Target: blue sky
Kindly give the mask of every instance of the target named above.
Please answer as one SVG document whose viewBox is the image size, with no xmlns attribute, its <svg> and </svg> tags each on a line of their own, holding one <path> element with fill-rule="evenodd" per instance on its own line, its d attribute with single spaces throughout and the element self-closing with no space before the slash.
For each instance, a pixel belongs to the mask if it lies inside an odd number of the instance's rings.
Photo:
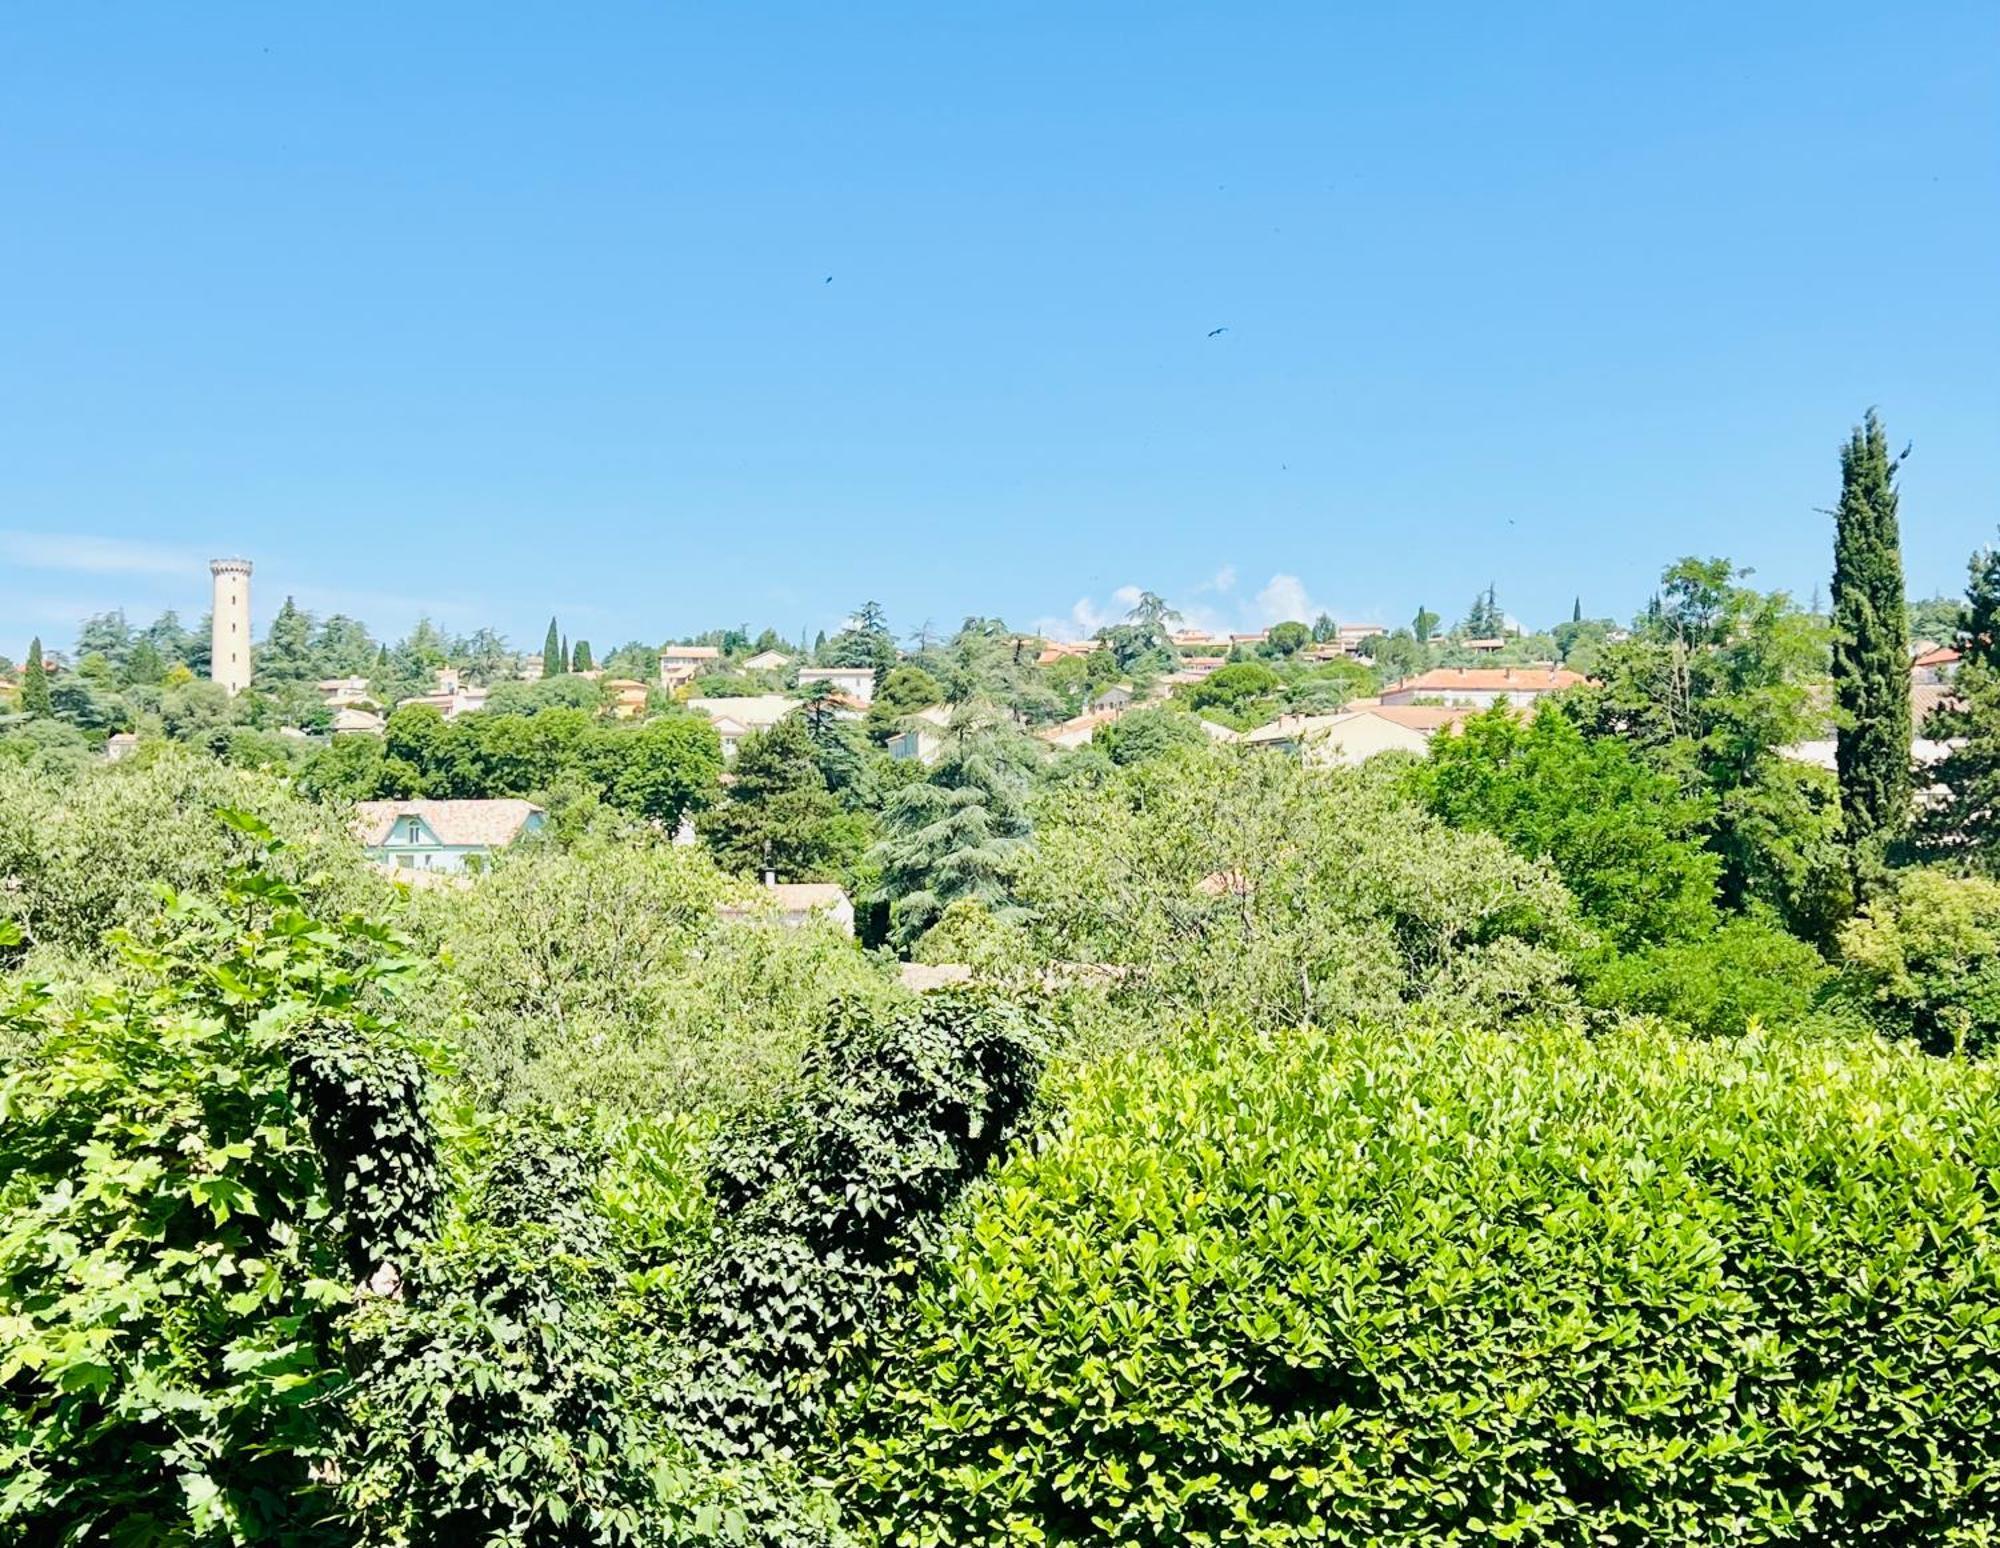
<svg viewBox="0 0 2000 1548">
<path fill-rule="evenodd" d="M 2000 6 L 1967 4 L 1267 4 L 138 6 L 49 0 L 0 15 L 0 651 L 106 606 L 201 613 L 211 552 L 254 557 L 260 624 L 284 593 L 398 633 L 419 613 L 535 643 L 550 612 L 600 648 L 733 623 L 817 630 L 872 596 L 902 629 L 977 612 L 1081 628 L 1117 611 L 1119 587 L 1150 586 L 1210 621 L 1248 624 L 1321 607 L 1348 621 L 1404 621 L 1421 601 L 1451 617 L 1488 581 L 1523 619 L 1633 610 L 1674 555 L 1723 552 L 1803 595 L 1826 574 L 1837 442 L 1870 403 L 1917 449 L 1904 474 L 1904 536 L 1913 590 L 1953 590 L 2000 516 Z"/>
</svg>

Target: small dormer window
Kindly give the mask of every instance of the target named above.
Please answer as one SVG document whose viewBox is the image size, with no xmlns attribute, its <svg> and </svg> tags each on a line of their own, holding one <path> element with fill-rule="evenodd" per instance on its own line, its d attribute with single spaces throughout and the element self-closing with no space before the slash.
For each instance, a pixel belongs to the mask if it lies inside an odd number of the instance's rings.
<svg viewBox="0 0 2000 1548">
<path fill-rule="evenodd" d="M 413 816 L 406 819 L 405 836 L 405 842 L 412 844 L 420 843 L 421 833 L 421 825 L 419 819 Z"/>
</svg>

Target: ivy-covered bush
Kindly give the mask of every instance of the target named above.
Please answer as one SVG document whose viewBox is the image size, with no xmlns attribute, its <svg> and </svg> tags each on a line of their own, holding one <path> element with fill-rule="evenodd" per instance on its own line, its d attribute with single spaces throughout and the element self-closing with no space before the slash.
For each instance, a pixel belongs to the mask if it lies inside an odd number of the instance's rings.
<svg viewBox="0 0 2000 1548">
<path fill-rule="evenodd" d="M 1937 870 L 1917 869 L 1897 873 L 1889 887 L 1839 934 L 1843 988 L 1866 1014 L 1888 1035 L 1911 1038 L 1933 1053 L 1990 1053 L 2000 1041 L 2000 883 L 1983 877 L 1953 875 Z"/>
<path fill-rule="evenodd" d="M 982 1184 L 843 1404 L 846 1488 L 856 1516 L 890 1543 L 1353 1544 L 1972 1544 L 2000 1535 L 2000 1104 L 1994 1072 L 1871 1037 L 1687 1039 L 1648 1027 L 1591 1038 L 1532 1025 L 1492 1031 L 1418 1025 L 1386 1031 L 1203 1035 L 1168 1059 L 1127 1053 L 1085 1078 L 1065 1121 Z"/>
<path fill-rule="evenodd" d="M 717 1137 L 708 1171 L 708 1193 L 715 1213 L 714 1246 L 689 1289 L 685 1347 L 687 1420 L 718 1455 L 793 1445 L 814 1428 L 838 1346 L 862 1327 L 935 1238 L 947 1208 L 1004 1148 L 1031 1102 L 1044 1051 L 1043 1031 L 1030 1014 L 969 992 L 949 992 L 886 1015 L 869 1006 L 842 1006 L 808 1054 L 797 1086 L 767 1112 Z"/>
<path fill-rule="evenodd" d="M 439 1185 L 422 1054 L 377 1014 L 388 986 L 413 965 L 384 930 L 355 919 L 327 926 L 306 914 L 297 890 L 264 869 L 225 880 L 216 903 L 173 897 L 143 944 L 127 939 L 123 980 L 97 993 L 56 998 L 35 983 L 16 983 L 0 1011 L 15 1057 L 0 1086 L 0 1536 L 10 1541 L 209 1542 L 342 1540 L 327 1525 L 333 1403 L 344 1385 L 340 1322 L 362 1283 L 391 1284 L 430 1230 Z M 229 824 L 252 849 L 274 850 L 273 834 L 255 818 L 236 812 Z"/>
</svg>

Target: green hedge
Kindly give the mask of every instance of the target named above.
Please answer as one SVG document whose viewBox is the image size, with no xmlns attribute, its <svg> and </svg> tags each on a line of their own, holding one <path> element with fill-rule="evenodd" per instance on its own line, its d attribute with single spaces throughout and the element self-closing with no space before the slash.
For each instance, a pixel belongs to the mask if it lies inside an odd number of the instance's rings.
<svg viewBox="0 0 2000 1548">
<path fill-rule="evenodd" d="M 994 1175 L 848 1393 L 844 1466 L 849 1506 L 891 1543 L 1967 1543 L 2000 1541 L 2000 1245 L 1993 1222 L 2000 1121 L 1992 1072 L 1883 1042 L 1764 1036 L 1704 1042 L 1641 1029 L 1593 1042 L 1561 1030 L 1211 1036 L 1178 1052 L 1172 1068 L 1135 1053 L 1087 1076 L 1063 1126 Z"/>
</svg>

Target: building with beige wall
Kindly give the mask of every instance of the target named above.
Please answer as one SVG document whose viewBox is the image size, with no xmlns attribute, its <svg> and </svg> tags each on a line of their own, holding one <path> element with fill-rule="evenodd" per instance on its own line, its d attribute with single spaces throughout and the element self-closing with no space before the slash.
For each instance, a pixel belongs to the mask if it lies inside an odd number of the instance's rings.
<svg viewBox="0 0 2000 1548">
<path fill-rule="evenodd" d="M 238 557 L 211 561 L 212 589 L 210 676 L 232 697 L 248 688 L 251 680 L 250 561 Z"/>
</svg>

